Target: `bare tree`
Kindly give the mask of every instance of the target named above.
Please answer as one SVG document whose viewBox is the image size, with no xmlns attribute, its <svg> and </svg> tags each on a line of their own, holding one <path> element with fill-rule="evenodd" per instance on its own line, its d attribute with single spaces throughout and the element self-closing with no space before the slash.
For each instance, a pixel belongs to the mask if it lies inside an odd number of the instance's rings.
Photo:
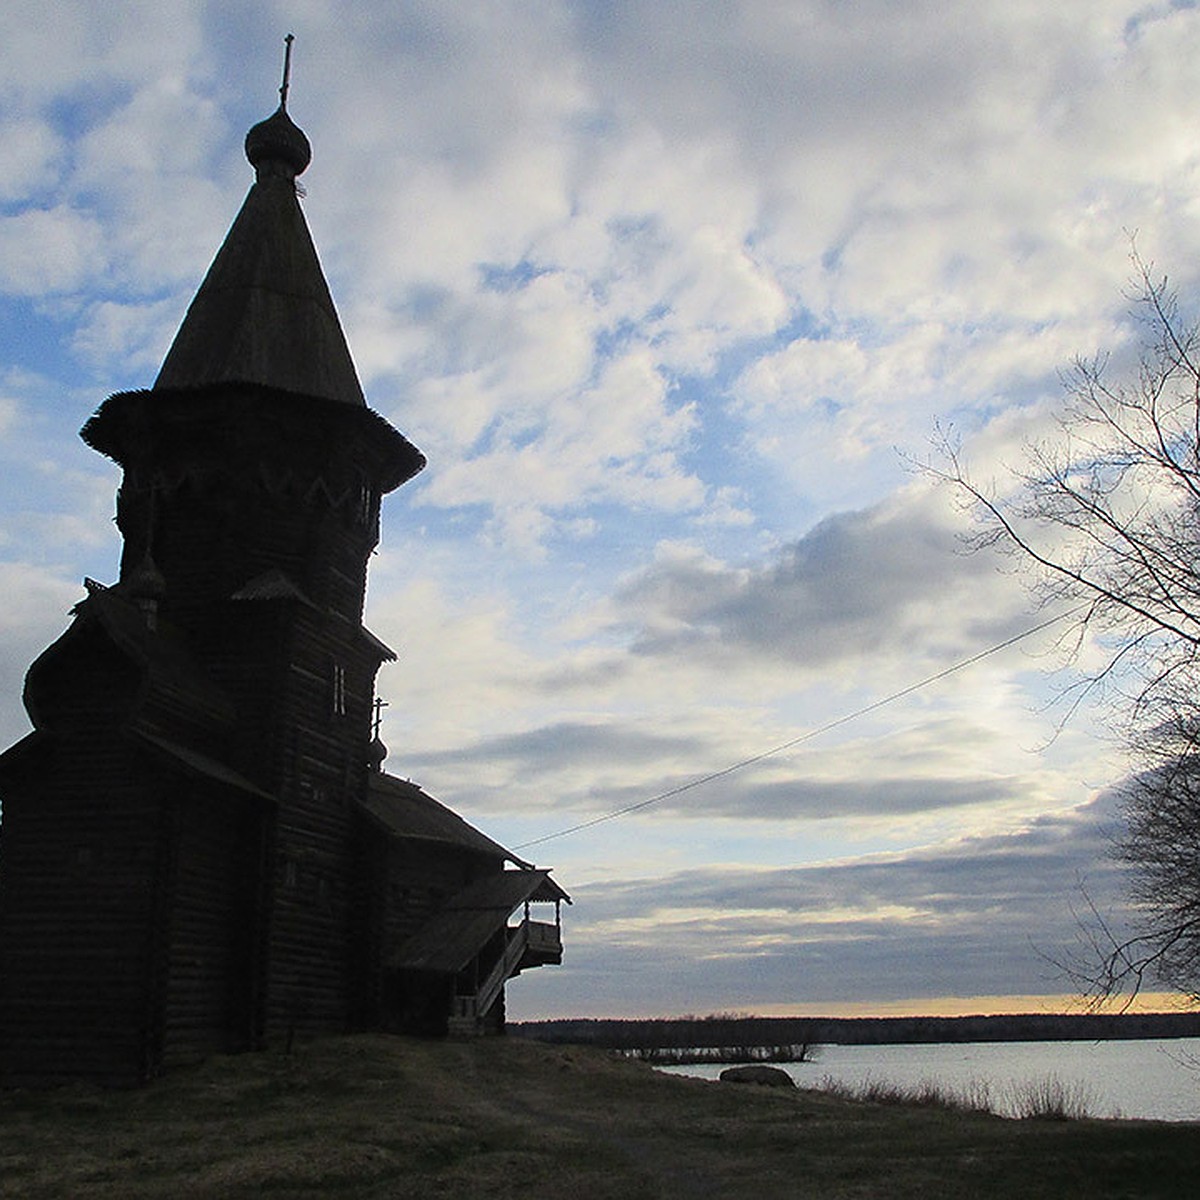
<svg viewBox="0 0 1200 1200">
<path fill-rule="evenodd" d="M 1000 486 L 974 483 L 954 446 L 944 446 L 943 465 L 933 470 L 966 497 L 977 518 L 973 541 L 1010 550 L 1033 569 L 1034 588 L 1041 601 L 1073 608 L 1075 648 L 1087 646 L 1093 666 L 1079 674 L 1075 699 L 1102 690 L 1131 756 L 1131 775 L 1121 787 L 1126 826 L 1114 852 L 1128 866 L 1135 921 L 1132 933 L 1115 931 L 1094 911 L 1092 950 L 1076 977 L 1094 997 L 1136 993 L 1150 979 L 1200 998 L 1200 597 L 1200 328 L 1181 317 L 1174 293 L 1135 256 L 1138 274 L 1133 300 L 1144 333 L 1140 363 L 1114 380 L 1107 359 L 1077 360 L 1067 376 L 1067 401 L 1053 436 L 1025 447 L 1024 461 Z"/>
</svg>

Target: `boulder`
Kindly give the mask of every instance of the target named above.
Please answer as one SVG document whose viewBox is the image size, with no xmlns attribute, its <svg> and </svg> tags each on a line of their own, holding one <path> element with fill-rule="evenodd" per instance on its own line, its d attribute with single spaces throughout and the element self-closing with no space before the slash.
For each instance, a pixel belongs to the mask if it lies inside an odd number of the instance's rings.
<svg viewBox="0 0 1200 1200">
<path fill-rule="evenodd" d="M 728 1067 L 720 1073 L 719 1079 L 723 1082 L 754 1084 L 762 1086 L 795 1088 L 795 1082 L 787 1072 L 778 1067 L 756 1064 Z"/>
</svg>

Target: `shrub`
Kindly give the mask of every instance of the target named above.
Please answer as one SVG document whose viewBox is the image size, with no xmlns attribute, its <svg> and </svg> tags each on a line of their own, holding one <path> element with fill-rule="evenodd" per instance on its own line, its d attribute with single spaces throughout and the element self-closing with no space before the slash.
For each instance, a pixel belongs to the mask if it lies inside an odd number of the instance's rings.
<svg viewBox="0 0 1200 1200">
<path fill-rule="evenodd" d="M 1010 1086 L 1007 1096 L 1007 1107 L 1013 1117 L 1024 1120 L 1077 1120 L 1093 1116 L 1094 1096 L 1088 1086 L 1080 1082 L 1066 1083 L 1057 1076 L 1050 1075 Z"/>
</svg>

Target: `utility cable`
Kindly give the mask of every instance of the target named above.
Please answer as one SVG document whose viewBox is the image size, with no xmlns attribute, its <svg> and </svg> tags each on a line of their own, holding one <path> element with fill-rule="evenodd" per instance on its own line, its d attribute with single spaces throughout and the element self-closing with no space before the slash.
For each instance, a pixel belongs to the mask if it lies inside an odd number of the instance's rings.
<svg viewBox="0 0 1200 1200">
<path fill-rule="evenodd" d="M 698 787 L 722 778 L 811 740 L 915 693 L 1034 635 L 1078 612 L 1078 606 L 1044 621 L 882 698 L 777 745 L 725 767 L 621 808 L 557 831 L 516 845 L 512 849 L 521 850 L 565 837 L 650 807 Z"/>
</svg>

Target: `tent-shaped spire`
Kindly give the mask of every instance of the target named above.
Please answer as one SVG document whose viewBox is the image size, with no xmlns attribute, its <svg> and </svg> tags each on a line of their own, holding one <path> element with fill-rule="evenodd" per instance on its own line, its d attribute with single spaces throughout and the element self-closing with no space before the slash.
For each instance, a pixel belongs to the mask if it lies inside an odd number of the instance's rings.
<svg viewBox="0 0 1200 1200">
<path fill-rule="evenodd" d="M 231 384 L 254 384 L 365 407 L 362 390 L 297 195 L 296 179 L 312 158 L 308 140 L 286 113 L 286 74 L 279 110 L 249 131 L 245 146 L 247 157 L 256 170 L 256 180 L 188 311 L 155 382 L 154 389 L 188 389 Z"/>
</svg>

